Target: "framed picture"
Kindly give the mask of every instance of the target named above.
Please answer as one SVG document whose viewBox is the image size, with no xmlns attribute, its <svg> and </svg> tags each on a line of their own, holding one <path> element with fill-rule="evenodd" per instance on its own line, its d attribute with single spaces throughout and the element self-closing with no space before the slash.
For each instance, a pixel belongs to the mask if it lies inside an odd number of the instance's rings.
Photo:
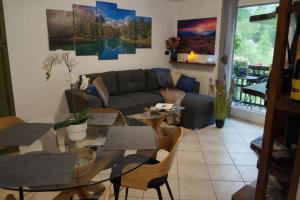
<svg viewBox="0 0 300 200">
<path fill-rule="evenodd" d="M 177 35 L 180 39 L 179 45 L 178 48 L 178 53 L 187 53 L 187 54 L 193 51 L 197 54 L 210 55 L 214 55 L 215 53 L 215 46 L 216 32 L 217 18 L 215 17 L 213 18 L 194 19 L 188 20 L 182 20 L 178 21 L 178 30 Z"/>
</svg>

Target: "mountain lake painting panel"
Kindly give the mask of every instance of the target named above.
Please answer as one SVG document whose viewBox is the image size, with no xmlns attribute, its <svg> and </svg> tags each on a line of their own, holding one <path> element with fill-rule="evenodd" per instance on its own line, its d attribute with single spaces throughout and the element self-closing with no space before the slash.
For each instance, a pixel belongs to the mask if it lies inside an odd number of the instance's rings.
<svg viewBox="0 0 300 200">
<path fill-rule="evenodd" d="M 193 51 L 198 54 L 207 55 L 214 55 L 215 53 L 215 44 L 216 32 L 217 18 L 215 17 L 213 18 L 194 19 L 190 20 L 182 20 L 178 21 L 178 31 L 177 35 L 180 39 L 179 45 L 178 48 L 178 53 L 189 53 Z"/>
<path fill-rule="evenodd" d="M 55 50 L 59 49 L 66 50 L 74 50 L 74 30 L 73 17 L 73 13 L 72 11 L 68 11 L 58 10 L 47 9 L 46 11 L 47 19 L 48 30 L 49 46 L 49 50 Z"/>
<path fill-rule="evenodd" d="M 120 31 L 120 35 L 119 42 L 120 43 L 119 54 L 135 54 L 136 52 L 135 39 L 136 41 L 136 28 L 135 30 L 136 22 L 136 11 L 123 9 L 117 9 L 116 20 L 116 25 Z"/>
<path fill-rule="evenodd" d="M 100 1 L 96 1 L 96 16 L 98 35 L 98 40 L 97 44 L 98 48 L 98 59 L 101 60 L 113 60 L 118 59 L 118 53 L 120 46 L 118 43 L 119 40 L 121 35 L 120 29 L 118 28 L 116 24 L 117 18 L 117 4 L 113 3 L 109 3 Z"/>
<path fill-rule="evenodd" d="M 136 48 L 151 48 L 152 44 L 152 18 L 148 17 L 144 17 L 138 16 L 140 17 L 136 17 Z"/>
<path fill-rule="evenodd" d="M 73 5 L 74 20 L 75 44 L 76 55 L 79 56 L 98 55 L 97 39 L 97 34 L 96 13 L 96 7 L 79 5 Z"/>
</svg>

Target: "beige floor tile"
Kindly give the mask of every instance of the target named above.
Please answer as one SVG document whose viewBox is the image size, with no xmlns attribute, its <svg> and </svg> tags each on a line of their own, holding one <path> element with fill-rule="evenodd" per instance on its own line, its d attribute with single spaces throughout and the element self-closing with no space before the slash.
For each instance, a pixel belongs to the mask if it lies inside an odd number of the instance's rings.
<svg viewBox="0 0 300 200">
<path fill-rule="evenodd" d="M 211 179 L 211 180 L 224 181 L 243 181 L 242 177 L 240 176 L 239 172 L 235 166 L 233 165 L 208 165 L 208 169 Z"/>
<path fill-rule="evenodd" d="M 232 165 L 233 163 L 233 162 L 230 157 L 228 153 L 224 152 L 203 152 L 205 160 L 207 164 L 222 164 L 226 165 L 227 164 Z"/>
<path fill-rule="evenodd" d="M 202 133 L 199 133 L 198 137 L 200 142 L 202 143 L 203 142 L 221 142 L 221 140 L 218 133 L 214 132 L 206 132 Z"/>
<path fill-rule="evenodd" d="M 178 149 L 180 151 L 201 151 L 201 147 L 199 142 L 198 139 L 196 139 L 192 141 L 188 140 L 184 140 L 180 141 Z"/>
<path fill-rule="evenodd" d="M 249 146 L 251 142 L 259 137 L 263 136 L 262 135 L 261 133 L 256 133 L 258 134 L 245 134 L 241 135 L 241 136 L 246 143 L 247 144 L 249 144 Z"/>
<path fill-rule="evenodd" d="M 256 165 L 257 163 L 257 157 L 254 152 L 245 153 L 241 153 L 240 151 L 240 153 L 230 152 L 230 155 L 236 166 L 237 165 Z"/>
<path fill-rule="evenodd" d="M 177 162 L 173 162 L 172 166 L 169 172 L 168 176 L 174 178 L 178 178 L 178 171 Z"/>
<path fill-rule="evenodd" d="M 2 200 L 2 199 L 4 200 L 5 199 L 7 195 L 11 194 L 15 196 L 18 200 L 19 196 L 19 193 L 16 191 L 12 191 L 8 190 L 0 189 L 0 199 Z M 25 200 L 29 200 L 33 198 L 32 197 L 37 193 L 29 192 L 31 193 L 25 192 L 24 195 Z"/>
<path fill-rule="evenodd" d="M 242 177 L 245 182 L 251 182 L 256 180 L 257 179 L 258 171 L 256 167 L 257 166 L 237 166 L 238 169 Z"/>
<path fill-rule="evenodd" d="M 231 200 L 231 196 L 237 191 L 244 186 L 244 182 L 239 182 L 221 181 L 213 181 L 213 186 L 218 200 Z"/>
<path fill-rule="evenodd" d="M 178 169 L 179 179 L 199 179 L 210 180 L 210 177 L 208 172 L 207 165 L 203 164 L 178 164 Z"/>
<path fill-rule="evenodd" d="M 172 193 L 175 199 L 179 199 L 179 195 L 178 180 L 177 178 L 168 178 L 168 182 L 169 182 Z M 154 189 L 148 189 L 148 190 L 144 192 L 144 198 L 151 198 L 158 199 L 157 191 Z M 168 192 L 166 185 L 162 185 L 164 186 L 161 186 L 161 190 L 163 198 L 164 199 L 171 199 Z"/>
<path fill-rule="evenodd" d="M 232 132 L 233 133 L 224 132 L 226 133 L 221 133 L 219 136 L 223 142 L 242 142 L 244 141 L 242 137 L 241 138 L 240 134 Z"/>
<path fill-rule="evenodd" d="M 192 130 L 186 128 L 182 128 L 183 130 L 183 135 L 182 140 L 185 141 L 194 141 L 196 140 L 197 142 L 198 137 L 196 132 Z"/>
<path fill-rule="evenodd" d="M 128 192 L 128 196 L 133 197 L 137 197 L 142 198 L 144 193 L 144 191 L 142 190 L 132 189 L 130 188 Z M 121 188 L 120 193 L 120 198 L 121 196 L 124 197 L 125 195 L 125 188 Z"/>
<path fill-rule="evenodd" d="M 215 200 L 216 198 L 211 181 L 205 180 L 191 180 L 181 179 L 179 180 L 180 194 L 180 199 L 199 200 Z"/>
<path fill-rule="evenodd" d="M 205 142 L 200 142 L 200 143 L 202 150 L 203 151 L 218 152 L 227 152 L 227 151 L 223 143 L 224 142 L 216 141 L 211 142 L 207 141 Z"/>
<path fill-rule="evenodd" d="M 227 127 L 229 126 L 225 127 L 224 127 L 220 129 L 216 128 L 215 130 L 211 130 L 221 135 L 224 134 L 238 134 L 238 131 L 232 126 Z"/>
<path fill-rule="evenodd" d="M 254 152 L 250 149 L 250 145 L 247 145 L 244 141 L 242 142 L 224 142 L 225 145 L 228 152 Z"/>
<path fill-rule="evenodd" d="M 178 164 L 184 164 L 182 163 L 189 164 L 204 164 L 205 162 L 202 152 L 183 151 L 179 151 L 178 150 L 177 155 Z"/>
</svg>

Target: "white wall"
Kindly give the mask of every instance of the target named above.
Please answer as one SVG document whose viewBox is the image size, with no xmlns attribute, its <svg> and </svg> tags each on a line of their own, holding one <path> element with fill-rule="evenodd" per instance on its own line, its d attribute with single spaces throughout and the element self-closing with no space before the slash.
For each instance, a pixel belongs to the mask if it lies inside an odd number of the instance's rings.
<svg viewBox="0 0 300 200">
<path fill-rule="evenodd" d="M 175 17 L 175 21 L 179 20 L 200 18 L 217 17 L 217 24 L 216 43 L 215 48 L 216 62 L 219 57 L 218 52 L 219 54 L 220 28 L 221 20 L 222 4 L 222 0 L 188 0 L 186 1 L 180 1 L 175 4 L 175 11 L 174 13 Z M 196 77 L 200 81 L 201 85 L 201 93 L 208 93 L 208 82 L 209 78 L 217 79 L 218 66 L 212 67 L 214 66 L 197 65 L 193 65 L 183 64 L 174 66 L 177 70 L 189 75 Z M 177 33 L 177 25 L 176 23 L 174 33 L 174 37 Z"/>
<path fill-rule="evenodd" d="M 72 4 L 95 5 L 96 0 L 3 0 L 9 54 L 12 82 L 17 116 L 27 120 L 32 120 L 38 118 L 51 116 L 58 113 L 68 112 L 64 91 L 68 86 L 64 80 L 66 72 L 65 66 L 55 66 L 53 70 L 53 74 L 49 82 L 45 82 L 45 76 L 44 72 L 41 68 L 41 62 L 49 52 L 47 27 L 46 18 L 46 9 L 72 10 Z M 169 56 L 164 56 L 165 46 L 165 39 L 173 35 L 176 22 L 173 16 L 173 7 L 175 3 L 163 0 L 110 0 L 110 2 L 117 2 L 119 8 L 124 8 L 136 10 L 137 15 L 152 17 L 152 49 L 138 49 L 135 55 L 119 55 L 119 60 L 103 61 L 99 61 L 96 56 L 75 57 L 79 63 L 75 70 L 78 74 L 100 72 L 114 70 L 121 70 L 137 68 L 148 68 L 160 66 L 169 66 Z M 73 51 L 71 56 L 75 56 Z"/>
</svg>

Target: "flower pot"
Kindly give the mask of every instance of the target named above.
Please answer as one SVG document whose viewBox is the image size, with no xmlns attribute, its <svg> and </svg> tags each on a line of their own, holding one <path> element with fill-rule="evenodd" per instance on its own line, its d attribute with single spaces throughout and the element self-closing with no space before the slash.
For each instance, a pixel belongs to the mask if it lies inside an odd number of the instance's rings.
<svg viewBox="0 0 300 200">
<path fill-rule="evenodd" d="M 87 123 L 87 122 L 84 123 L 76 125 L 71 125 L 66 128 L 67 130 L 68 136 L 70 140 L 74 141 L 78 141 L 84 139 L 86 137 Z"/>
<path fill-rule="evenodd" d="M 223 128 L 224 127 L 225 119 L 221 120 L 215 120 L 216 127 L 219 128 Z"/>
</svg>

